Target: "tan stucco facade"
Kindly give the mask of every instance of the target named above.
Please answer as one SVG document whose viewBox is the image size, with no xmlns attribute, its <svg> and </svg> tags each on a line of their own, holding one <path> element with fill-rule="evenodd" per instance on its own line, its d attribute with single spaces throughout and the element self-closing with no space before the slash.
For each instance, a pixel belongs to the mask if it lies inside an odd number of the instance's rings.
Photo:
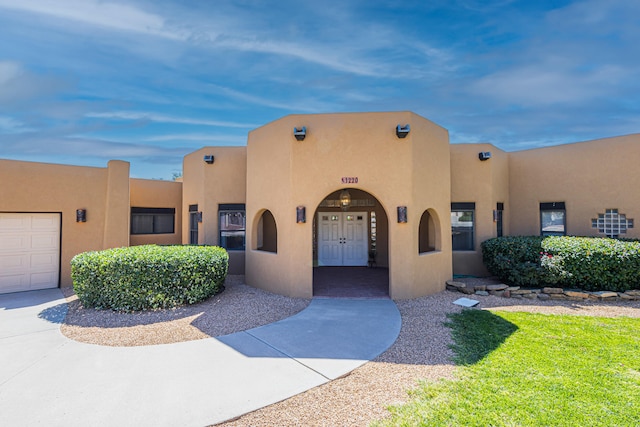
<svg viewBox="0 0 640 427">
<path fill-rule="evenodd" d="M 431 208 L 437 216 L 440 236 L 447 234 L 449 229 L 450 179 L 448 134 L 446 130 L 421 117 L 409 112 L 395 113 L 363 113 L 289 116 L 250 132 L 247 146 L 247 234 L 249 242 L 246 254 L 246 279 L 248 284 L 292 296 L 311 297 L 313 290 L 313 216 L 321 202 L 332 193 L 347 188 L 364 191 L 378 201 L 388 220 L 388 236 L 387 261 L 390 273 L 389 293 L 392 298 L 410 298 L 436 292 L 444 288 L 444 281 L 451 277 L 451 250 L 448 238 L 439 238 L 437 250 L 420 256 L 418 252 L 418 226 L 421 214 Z M 264 210 L 269 210 L 274 216 L 278 231 L 278 253 L 257 250 L 254 241 L 258 236 L 254 230 Z M 308 214 L 306 224 L 295 223 L 297 206 L 303 206 Z M 398 138 L 395 133 L 397 125 L 408 125 L 412 129 L 406 138 Z M 397 223 L 397 207 L 407 207 L 408 223 Z M 307 128 L 307 137 L 302 141 L 295 140 L 292 129 Z"/>
<path fill-rule="evenodd" d="M 244 235 L 244 249 L 230 250 L 230 274 L 245 274 L 247 284 L 294 297 L 312 297 L 314 267 L 325 265 L 319 255 L 320 218 L 338 217 L 352 212 L 364 217 L 367 248 L 374 248 L 377 267 L 388 268 L 390 297 L 396 299 L 414 298 L 443 290 L 445 281 L 456 275 L 486 275 L 480 245 L 485 240 L 499 235 L 541 235 L 541 210 L 543 205 L 562 206 L 561 226 L 565 235 L 604 235 L 591 223 L 608 210 L 629 227 L 619 237 L 640 238 L 640 232 L 631 221 L 640 218 L 640 201 L 634 194 L 640 183 L 636 165 L 640 159 L 640 134 L 508 153 L 490 144 L 450 144 L 447 130 L 411 112 L 289 115 L 249 132 L 246 147 L 206 147 L 184 156 L 182 181 L 171 182 L 130 178 L 128 162 L 111 160 L 105 168 L 70 166 L 0 160 L 0 182 L 12 184 L 0 186 L 0 212 L 59 213 L 61 218 L 60 286 L 71 286 L 69 262 L 74 255 L 84 251 L 139 244 L 221 244 L 221 212 L 232 208 L 245 215 L 245 224 L 235 223 L 234 233 Z M 173 232 L 141 234 L 132 232 L 133 209 L 175 211 Z M 472 211 L 464 220 L 474 236 L 463 251 L 452 247 L 452 208 Z M 354 203 L 346 211 L 335 204 L 346 189 Z M 86 222 L 76 222 L 76 209 L 86 209 Z M 411 128 L 403 138 L 396 134 L 398 126 Z M 293 131 L 305 128 L 304 140 L 296 138 Z M 406 213 L 406 221 L 399 219 L 399 208 Z M 305 222 L 296 216 L 304 211 Z M 371 228 L 375 215 L 376 231 Z"/>
<path fill-rule="evenodd" d="M 94 168 L 16 161 L 0 160 L 0 212 L 35 213 L 42 212 L 61 214 L 60 285 L 71 286 L 70 263 L 72 257 L 81 252 L 129 245 L 129 164 L 121 161 L 110 161 L 107 168 Z M 87 222 L 76 222 L 76 209 L 86 209 Z"/>
</svg>

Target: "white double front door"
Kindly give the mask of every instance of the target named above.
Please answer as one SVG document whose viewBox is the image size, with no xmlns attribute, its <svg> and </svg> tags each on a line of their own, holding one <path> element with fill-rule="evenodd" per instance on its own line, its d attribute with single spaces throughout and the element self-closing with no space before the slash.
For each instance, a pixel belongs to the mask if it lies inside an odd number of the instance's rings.
<svg viewBox="0 0 640 427">
<path fill-rule="evenodd" d="M 368 227 L 368 212 L 319 212 L 317 217 L 318 235 L 318 266 L 366 266 L 368 261 Z"/>
</svg>

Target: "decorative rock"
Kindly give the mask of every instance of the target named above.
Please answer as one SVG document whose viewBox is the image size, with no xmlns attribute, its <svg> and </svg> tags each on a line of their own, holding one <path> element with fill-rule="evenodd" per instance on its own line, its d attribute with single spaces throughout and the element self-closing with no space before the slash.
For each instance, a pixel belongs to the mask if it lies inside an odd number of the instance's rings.
<svg viewBox="0 0 640 427">
<path fill-rule="evenodd" d="M 491 285 L 487 285 L 486 288 L 487 291 L 500 291 L 504 290 L 508 288 L 508 286 L 504 284 L 493 284 Z"/>
<path fill-rule="evenodd" d="M 469 286 L 463 282 L 451 280 L 446 281 L 446 289 L 451 291 L 463 293 L 468 295 L 473 294 L 480 296 L 486 296 L 490 295 L 508 298 L 516 298 L 520 299 L 525 298 L 534 300 L 538 299 L 542 301 L 553 300 L 560 300 L 581 301 L 590 300 L 596 302 L 615 301 L 622 300 L 627 301 L 640 300 L 640 290 L 628 290 L 624 292 L 602 291 L 594 292 L 590 292 L 579 289 L 567 289 L 548 287 L 541 289 L 522 289 L 518 286 L 509 286 L 505 284 L 497 284 L 485 285 L 481 284 Z"/>
<path fill-rule="evenodd" d="M 472 294 L 474 293 L 474 289 L 465 287 L 466 288 L 458 288 L 459 292 L 466 294 Z"/>
<path fill-rule="evenodd" d="M 616 292 L 604 291 L 601 291 L 593 293 L 598 296 L 598 298 L 602 299 L 609 298 L 614 298 L 618 297 L 618 294 Z"/>
<path fill-rule="evenodd" d="M 589 294 L 585 292 L 573 291 L 564 291 L 564 294 L 569 297 L 572 298 L 581 299 L 585 299 L 589 298 Z"/>
<path fill-rule="evenodd" d="M 454 280 L 448 280 L 447 282 L 446 280 L 446 285 L 457 288 L 466 288 L 466 284 L 462 282 L 452 281 Z"/>
</svg>

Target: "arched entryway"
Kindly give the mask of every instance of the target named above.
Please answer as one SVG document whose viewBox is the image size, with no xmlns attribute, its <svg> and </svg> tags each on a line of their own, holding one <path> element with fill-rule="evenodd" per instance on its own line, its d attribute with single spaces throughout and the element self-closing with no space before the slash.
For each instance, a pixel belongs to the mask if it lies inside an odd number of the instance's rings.
<svg viewBox="0 0 640 427">
<path fill-rule="evenodd" d="M 388 217 L 384 209 L 377 199 L 371 194 L 362 190 L 351 188 L 344 188 L 327 195 L 316 208 L 313 219 L 313 295 L 332 297 L 389 297 Z"/>
</svg>

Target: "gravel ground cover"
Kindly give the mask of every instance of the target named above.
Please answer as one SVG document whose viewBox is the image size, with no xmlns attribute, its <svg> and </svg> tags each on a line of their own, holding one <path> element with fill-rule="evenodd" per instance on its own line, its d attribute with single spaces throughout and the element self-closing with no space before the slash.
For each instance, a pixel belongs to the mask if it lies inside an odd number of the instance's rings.
<svg viewBox="0 0 640 427">
<path fill-rule="evenodd" d="M 421 380 L 433 381 L 453 377 L 455 368 L 451 361 L 450 338 L 449 330 L 443 324 L 448 313 L 457 312 L 463 309 L 453 303 L 462 294 L 446 291 L 431 296 L 410 300 L 396 301 L 403 321 L 399 338 L 386 352 L 346 376 L 283 401 L 222 424 L 226 427 L 239 426 L 365 426 L 374 420 L 388 416 L 387 406 L 408 400 L 407 390 L 414 388 Z M 68 338 L 103 345 L 127 346 L 159 344 L 199 339 L 236 332 L 276 321 L 294 314 L 305 308 L 310 300 L 279 296 L 244 285 L 242 276 L 229 276 L 224 292 L 202 303 L 173 310 L 132 314 L 117 313 L 82 308 L 71 292 L 68 292 L 69 312 L 61 329 Z M 603 303 L 560 301 L 541 301 L 472 295 L 471 298 L 480 301 L 478 308 L 543 313 L 614 317 L 619 316 L 640 317 L 640 301 Z"/>
</svg>

